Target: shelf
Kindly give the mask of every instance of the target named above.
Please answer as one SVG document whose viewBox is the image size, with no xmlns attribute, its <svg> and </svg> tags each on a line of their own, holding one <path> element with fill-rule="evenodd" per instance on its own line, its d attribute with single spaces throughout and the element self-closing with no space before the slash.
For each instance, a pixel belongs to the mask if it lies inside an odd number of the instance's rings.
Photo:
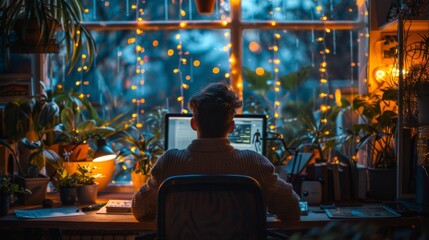
<svg viewBox="0 0 429 240">
<path fill-rule="evenodd" d="M 412 27 L 410 29 L 410 31 L 428 31 L 429 33 L 429 20 L 406 20 L 405 22 L 404 20 L 405 29 L 408 29 L 411 23 Z M 385 24 L 380 27 L 380 30 L 387 31 L 397 31 L 398 21 L 399 20 L 396 20 Z"/>
</svg>

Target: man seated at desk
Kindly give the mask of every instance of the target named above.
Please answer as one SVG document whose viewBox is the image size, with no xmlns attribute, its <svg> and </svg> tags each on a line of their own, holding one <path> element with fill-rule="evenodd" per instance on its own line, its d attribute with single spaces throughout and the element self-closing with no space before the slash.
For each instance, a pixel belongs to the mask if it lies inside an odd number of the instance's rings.
<svg viewBox="0 0 429 240">
<path fill-rule="evenodd" d="M 132 212 L 138 220 L 156 217 L 157 191 L 160 184 L 167 178 L 171 176 L 187 174 L 237 174 L 251 176 L 259 182 L 269 212 L 286 221 L 295 221 L 300 219 L 299 197 L 294 191 L 292 185 L 280 179 L 275 172 L 275 168 L 269 160 L 261 154 L 248 150 L 238 150 L 233 148 L 227 138 L 228 134 L 234 130 L 233 118 L 237 108 L 241 107 L 242 103 L 237 96 L 225 83 L 216 83 L 208 86 L 199 94 L 190 99 L 189 106 L 193 113 L 193 117 L 190 123 L 193 130 L 197 131 L 197 138 L 184 150 L 172 149 L 165 152 L 154 165 L 147 183 L 136 192 L 132 200 Z"/>
</svg>

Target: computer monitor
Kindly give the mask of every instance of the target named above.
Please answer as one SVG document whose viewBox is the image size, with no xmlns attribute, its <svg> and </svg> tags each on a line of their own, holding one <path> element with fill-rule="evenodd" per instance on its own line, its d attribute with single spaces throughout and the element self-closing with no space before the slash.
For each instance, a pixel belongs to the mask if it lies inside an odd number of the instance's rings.
<svg viewBox="0 0 429 240">
<path fill-rule="evenodd" d="M 242 150 L 252 150 L 264 155 L 266 152 L 266 138 L 267 120 L 265 115 L 259 114 L 237 114 L 234 118 L 235 126 L 234 131 L 227 136 L 234 148 Z M 167 113 L 165 117 L 165 149 L 185 149 L 193 140 L 197 138 L 197 133 L 191 128 L 190 123 L 192 116 L 192 114 Z"/>
</svg>

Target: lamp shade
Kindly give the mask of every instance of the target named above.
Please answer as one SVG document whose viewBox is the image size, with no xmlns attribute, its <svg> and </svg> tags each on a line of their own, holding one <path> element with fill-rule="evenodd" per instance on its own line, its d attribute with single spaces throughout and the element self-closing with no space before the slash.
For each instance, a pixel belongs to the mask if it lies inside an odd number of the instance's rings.
<svg viewBox="0 0 429 240">
<path fill-rule="evenodd" d="M 215 3 L 216 0 L 195 0 L 197 7 L 199 13 L 202 14 L 210 14 L 212 13 L 214 9 Z"/>
<path fill-rule="evenodd" d="M 116 158 L 116 155 L 112 149 L 108 146 L 106 141 L 104 138 L 100 138 L 97 142 L 97 149 L 94 154 L 94 162 L 105 161 Z"/>
</svg>

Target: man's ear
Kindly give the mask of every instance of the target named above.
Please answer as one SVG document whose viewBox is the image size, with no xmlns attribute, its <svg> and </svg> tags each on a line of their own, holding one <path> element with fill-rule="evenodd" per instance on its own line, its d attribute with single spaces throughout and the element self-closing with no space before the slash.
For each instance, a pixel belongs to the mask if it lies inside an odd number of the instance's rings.
<svg viewBox="0 0 429 240">
<path fill-rule="evenodd" d="M 194 118 L 195 117 L 192 117 L 190 122 L 191 128 L 195 131 L 197 131 L 198 127 L 196 122 Z"/>
<path fill-rule="evenodd" d="M 231 121 L 228 129 L 228 133 L 232 133 L 234 129 L 235 126 L 235 122 L 233 121 Z"/>
</svg>

